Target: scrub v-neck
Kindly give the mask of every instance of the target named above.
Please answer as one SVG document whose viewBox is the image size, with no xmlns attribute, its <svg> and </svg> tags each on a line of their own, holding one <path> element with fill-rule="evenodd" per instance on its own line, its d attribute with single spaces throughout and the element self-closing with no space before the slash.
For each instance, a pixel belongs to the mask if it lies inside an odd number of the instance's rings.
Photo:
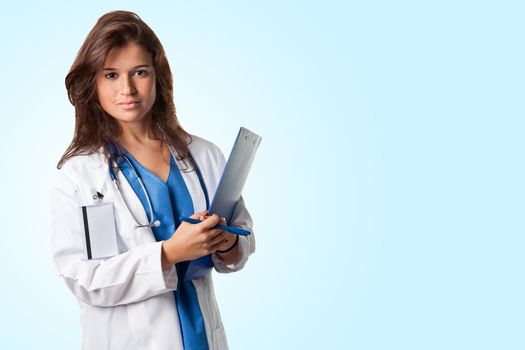
<svg viewBox="0 0 525 350">
<path fill-rule="evenodd" d="M 193 201 L 177 163 L 170 153 L 170 172 L 166 182 L 143 166 L 126 150 L 125 155 L 136 170 L 136 174 L 126 160 L 120 162 L 122 171 L 124 175 L 139 198 L 150 220 L 152 214 L 147 203 L 146 194 L 137 178 L 140 176 L 151 201 L 154 217 L 160 221 L 160 226 L 151 228 L 157 241 L 170 239 L 180 224 L 179 216 L 191 216 L 194 211 Z M 178 278 L 178 285 L 174 293 L 185 350 L 208 350 L 208 344 L 204 321 L 195 287 L 192 281 L 185 278 L 190 261 L 183 261 L 175 265 Z"/>
<path fill-rule="evenodd" d="M 130 152 L 126 150 L 125 152 L 127 157 L 133 160 L 133 162 L 134 166 L 139 168 L 144 172 L 158 181 L 165 185 L 167 185 L 170 179 L 172 172 L 172 166 L 176 163 L 173 158 L 173 156 L 170 151 L 170 157 L 169 172 L 167 177 L 165 181 L 156 174 L 141 164 Z"/>
</svg>

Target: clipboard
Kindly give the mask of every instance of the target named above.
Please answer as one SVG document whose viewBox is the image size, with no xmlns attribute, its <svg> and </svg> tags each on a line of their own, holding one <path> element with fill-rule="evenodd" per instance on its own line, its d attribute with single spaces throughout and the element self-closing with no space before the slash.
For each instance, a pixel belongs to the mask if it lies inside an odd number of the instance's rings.
<svg viewBox="0 0 525 350">
<path fill-rule="evenodd" d="M 216 214 L 220 217 L 225 217 L 228 223 L 230 223 L 237 204 L 240 199 L 242 191 L 255 156 L 257 150 L 262 139 L 260 136 L 241 126 L 238 134 L 231 152 L 222 174 L 215 194 L 208 212 L 210 214 Z M 188 281 L 207 277 L 213 267 L 213 262 L 210 254 L 191 261 L 188 266 L 184 279 Z M 229 232 L 245 235 L 251 234 L 251 231 L 233 227 L 227 227 L 239 231 L 237 232 Z M 201 221 L 181 216 L 180 220 L 196 223 Z"/>
<path fill-rule="evenodd" d="M 216 214 L 220 217 L 225 217 L 229 224 L 231 220 L 236 206 L 239 200 L 258 148 L 262 139 L 260 136 L 241 126 L 232 150 L 224 169 L 217 189 L 209 209 L 209 215 Z"/>
</svg>

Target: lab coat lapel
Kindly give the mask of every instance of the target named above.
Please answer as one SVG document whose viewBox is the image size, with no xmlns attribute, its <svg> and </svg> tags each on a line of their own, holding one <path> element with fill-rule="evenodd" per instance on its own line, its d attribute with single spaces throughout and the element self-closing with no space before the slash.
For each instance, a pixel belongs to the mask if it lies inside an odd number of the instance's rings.
<svg viewBox="0 0 525 350">
<path fill-rule="evenodd" d="M 119 170 L 116 175 L 119 183 L 123 199 L 125 200 L 130 210 L 127 211 L 129 215 L 129 219 L 134 222 L 133 216 L 135 216 L 139 222 L 139 223 L 143 224 L 148 222 L 147 215 L 143 206 L 140 200 L 129 183 L 123 172 Z"/>
<path fill-rule="evenodd" d="M 116 176 L 118 180 L 121 194 L 123 198 L 121 198 L 112 181 L 108 171 L 107 172 L 107 186 L 106 190 L 111 193 L 116 210 L 119 214 L 119 220 L 120 224 L 119 230 L 122 237 L 127 246 L 133 246 L 156 241 L 152 231 L 150 227 L 142 228 L 136 228 L 136 223 L 131 212 L 139 222 L 144 224 L 148 222 L 147 214 L 140 200 L 124 175 L 122 171 L 116 169 Z M 122 199 L 126 201 L 128 209 Z"/>
<path fill-rule="evenodd" d="M 177 160 L 177 165 L 181 174 L 185 184 L 191 196 L 193 204 L 194 212 L 200 212 L 210 208 L 206 208 L 206 201 L 203 189 L 201 187 L 197 174 L 195 170 L 189 171 L 187 170 L 187 166 L 181 161 Z M 175 154 L 174 157 L 176 159 Z"/>
</svg>

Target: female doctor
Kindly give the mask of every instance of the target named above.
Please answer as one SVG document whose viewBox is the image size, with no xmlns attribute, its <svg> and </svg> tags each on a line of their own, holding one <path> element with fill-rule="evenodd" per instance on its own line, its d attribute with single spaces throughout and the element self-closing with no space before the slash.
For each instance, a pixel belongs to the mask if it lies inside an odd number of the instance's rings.
<svg viewBox="0 0 525 350">
<path fill-rule="evenodd" d="M 52 252 L 59 274 L 80 304 L 83 335 L 83 349 L 228 349 L 226 337 L 215 298 L 210 271 L 190 275 L 191 260 L 206 261 L 219 272 L 227 273 L 241 269 L 255 249 L 254 235 L 238 236 L 214 227 L 220 224 L 226 224 L 226 220 L 206 212 L 225 164 L 224 156 L 214 144 L 184 131 L 177 120 L 173 98 L 172 74 L 162 45 L 152 30 L 134 12 L 114 11 L 102 16 L 87 36 L 66 78 L 68 96 L 75 109 L 75 128 L 72 142 L 60 160 L 52 188 Z M 114 255 L 93 259 L 86 227 L 88 216 L 93 234 L 114 238 Z M 229 224 L 252 231 L 252 220 L 241 199 Z M 203 221 L 195 224 L 180 221 L 179 216 L 189 216 Z M 99 216 L 89 214 L 93 208 L 100 208 Z"/>
</svg>

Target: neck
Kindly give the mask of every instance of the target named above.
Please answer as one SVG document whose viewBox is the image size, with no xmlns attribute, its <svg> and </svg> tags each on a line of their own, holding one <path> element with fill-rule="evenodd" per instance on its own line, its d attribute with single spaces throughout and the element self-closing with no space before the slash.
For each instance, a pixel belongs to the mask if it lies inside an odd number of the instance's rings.
<svg viewBox="0 0 525 350">
<path fill-rule="evenodd" d="M 150 120 L 150 118 L 144 118 L 140 121 L 127 123 L 120 123 L 121 129 L 121 133 L 119 137 L 119 142 L 126 147 L 126 146 L 141 145 L 151 142 L 153 140 L 153 135 L 151 131 L 152 127 Z"/>
</svg>

